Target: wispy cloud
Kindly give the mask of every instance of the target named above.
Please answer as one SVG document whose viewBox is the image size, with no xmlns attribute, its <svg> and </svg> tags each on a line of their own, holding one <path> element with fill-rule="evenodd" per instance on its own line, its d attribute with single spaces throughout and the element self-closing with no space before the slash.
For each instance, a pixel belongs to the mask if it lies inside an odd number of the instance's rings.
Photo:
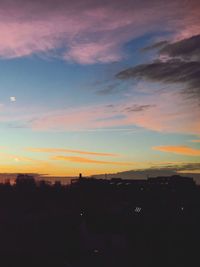
<svg viewBox="0 0 200 267">
<path fill-rule="evenodd" d="M 172 153 L 183 155 L 192 156 L 200 156 L 200 149 L 195 149 L 188 146 L 156 146 L 154 147 L 153 148 L 153 149 L 158 151 Z"/>
<path fill-rule="evenodd" d="M 62 152 L 65 153 L 69 153 L 82 154 L 86 155 L 101 156 L 106 156 L 113 157 L 120 156 L 117 154 L 109 153 L 93 152 L 86 151 L 74 150 L 69 149 L 55 148 L 27 148 L 26 150 L 30 151 L 31 152 L 54 153 Z"/>
<path fill-rule="evenodd" d="M 131 112 L 140 112 L 145 111 L 156 106 L 156 105 L 147 104 L 145 105 L 139 105 L 135 104 L 131 106 L 129 106 L 124 108 L 124 111 Z"/>
<path fill-rule="evenodd" d="M 35 163 L 39 161 L 36 160 L 31 158 L 18 155 L 11 154 L 3 152 L 0 152 L 0 158 L 5 161 L 6 159 L 6 161 L 9 160 L 14 161 L 18 163 L 25 163 L 29 162 L 30 163 Z"/>
<path fill-rule="evenodd" d="M 133 165 L 133 163 L 122 162 L 106 161 L 97 160 L 85 158 L 83 157 L 76 157 L 60 156 L 55 156 L 51 158 L 54 160 L 62 160 L 71 162 L 76 163 L 85 163 L 98 164 L 102 164 L 119 165 L 125 166 L 128 165 Z"/>
<path fill-rule="evenodd" d="M 161 82 L 167 84 L 177 84 L 182 85 L 182 92 L 190 97 L 194 97 L 195 101 L 197 98 L 200 102 L 200 39 L 200 35 L 196 35 L 186 39 L 172 43 L 167 44 L 158 51 L 159 55 L 158 60 L 150 63 L 139 65 L 135 67 L 124 70 L 117 74 L 118 79 L 127 79 L 134 78 L 146 80 L 154 82 Z"/>
<path fill-rule="evenodd" d="M 137 1 L 126 0 L 122 1 L 116 0 L 103 1 L 77 0 L 73 1 L 63 0 L 29 1 L 21 0 L 5 2 L 0 2 L 0 12 L 7 15 L 3 17 L 0 23 L 1 40 L 0 41 L 0 56 L 8 58 L 27 56 L 43 53 L 61 57 L 66 60 L 73 61 L 83 64 L 104 63 L 117 61 L 123 58 L 123 45 L 134 39 L 151 31 L 161 30 L 175 33 L 179 32 L 179 37 L 190 36 L 199 30 L 199 12 L 200 6 L 198 1 L 190 1 L 187 3 L 180 0 L 170 1 L 165 2 L 157 0 L 152 1 L 150 6 L 149 1 L 145 0 L 141 2 Z M 65 52 L 57 54 L 58 49 Z"/>
<path fill-rule="evenodd" d="M 70 110 L 64 110 L 56 113 L 54 112 L 45 116 L 41 116 L 33 121 L 30 126 L 34 129 L 39 130 L 51 129 L 72 130 L 109 128 L 125 126 L 137 126 L 156 131 L 163 132 L 170 132 L 189 133 L 200 134 L 200 127 L 198 119 L 199 115 L 199 106 L 191 101 L 185 102 L 174 92 L 168 92 L 166 93 L 157 95 L 145 96 L 141 99 L 136 98 L 128 100 L 130 101 L 116 103 L 114 107 L 109 109 L 104 106 L 93 106 L 86 108 L 80 108 L 69 111 Z"/>
<path fill-rule="evenodd" d="M 180 132 L 188 133 L 191 131 L 196 134 L 198 134 L 200 130 L 199 118 L 200 116 L 200 64 L 200 34 L 194 36 L 190 36 L 184 39 L 179 40 L 176 39 L 171 42 L 162 42 L 156 43 L 146 49 L 147 51 L 150 49 L 158 49 L 156 58 L 153 61 L 142 64 L 120 71 L 115 77 L 122 81 L 130 81 L 134 78 L 134 82 L 139 81 L 143 83 L 147 82 L 149 87 L 148 93 L 153 95 L 152 90 L 152 86 L 158 87 L 157 93 L 154 90 L 154 95 L 156 106 L 143 116 L 134 119 L 149 129 L 156 129 L 162 131 Z M 162 90 L 163 85 L 167 86 L 167 90 Z"/>
<path fill-rule="evenodd" d="M 16 106 L 9 110 L 4 108 L 4 111 L 0 117 L 0 121 L 7 127 L 23 127 L 30 128 L 34 131 L 115 131 L 124 131 L 124 129 L 129 129 L 129 127 L 139 127 L 150 130 L 162 132 L 182 133 L 200 135 L 200 125 L 198 119 L 200 115 L 199 104 L 189 99 L 187 100 L 182 98 L 177 90 L 166 90 L 157 94 L 152 89 L 148 87 L 149 93 L 143 93 L 142 96 L 130 96 L 126 99 L 117 101 L 111 105 L 106 104 L 102 105 L 93 105 L 85 107 L 51 110 L 43 110 L 41 107 L 26 112 L 26 107 L 22 109 Z"/>
</svg>

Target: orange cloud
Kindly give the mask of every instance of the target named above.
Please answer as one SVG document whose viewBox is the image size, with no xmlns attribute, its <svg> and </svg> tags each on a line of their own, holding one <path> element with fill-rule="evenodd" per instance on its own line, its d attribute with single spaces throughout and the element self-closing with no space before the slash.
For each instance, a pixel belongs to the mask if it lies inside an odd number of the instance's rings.
<svg viewBox="0 0 200 267">
<path fill-rule="evenodd" d="M 196 143 L 200 143 L 200 140 L 191 140 L 191 142 Z"/>
<path fill-rule="evenodd" d="M 164 152 L 168 152 L 178 154 L 192 156 L 200 156 L 200 149 L 196 149 L 186 146 L 156 146 L 152 148 L 152 149 Z"/>
<path fill-rule="evenodd" d="M 61 152 L 68 153 L 72 153 L 88 155 L 101 156 L 109 156 L 114 157 L 119 155 L 115 154 L 109 153 L 91 152 L 87 151 L 74 150 L 68 149 L 52 148 L 27 148 L 28 151 L 34 152 L 38 152 L 53 153 Z"/>
<path fill-rule="evenodd" d="M 96 160 L 80 157 L 76 157 L 60 156 L 56 156 L 51 159 L 57 160 L 61 160 L 68 161 L 76 163 L 85 163 L 102 164 L 123 165 L 132 165 L 132 163 L 122 162 L 118 162 L 106 161 Z"/>
<path fill-rule="evenodd" d="M 199 106 L 191 101 L 185 101 L 178 92 L 173 92 L 169 91 L 155 96 L 154 93 L 135 99 L 130 99 L 124 102 L 120 101 L 112 108 L 108 109 L 105 105 L 99 105 L 84 107 L 73 108 L 69 110 L 64 109 L 48 112 L 36 117 L 29 126 L 34 130 L 38 131 L 77 131 L 92 130 L 118 127 L 137 126 L 155 131 L 163 132 L 190 133 L 198 135 L 200 132 L 199 119 Z M 153 108 L 137 112 L 131 112 L 127 110 L 134 105 L 151 106 Z M 172 97 L 174 101 L 171 101 Z"/>
</svg>

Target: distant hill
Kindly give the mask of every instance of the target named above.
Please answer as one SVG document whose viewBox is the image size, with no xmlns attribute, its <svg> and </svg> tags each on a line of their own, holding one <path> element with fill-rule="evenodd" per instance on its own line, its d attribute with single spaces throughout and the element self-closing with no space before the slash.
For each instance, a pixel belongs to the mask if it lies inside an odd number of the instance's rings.
<svg viewBox="0 0 200 267">
<path fill-rule="evenodd" d="M 178 175 L 184 176 L 188 176 L 194 178 L 195 182 L 198 184 L 200 184 L 200 173 L 193 173 L 189 171 L 187 173 L 183 173 L 177 172 L 179 171 L 175 169 L 165 168 L 155 169 L 157 168 L 148 168 L 150 169 L 138 170 L 132 170 L 121 172 L 114 173 L 104 174 L 93 175 L 93 177 L 98 178 L 108 178 L 108 179 L 112 178 L 116 178 L 118 177 L 124 179 L 145 179 L 149 177 L 166 176 L 170 176 L 180 174 Z"/>
</svg>

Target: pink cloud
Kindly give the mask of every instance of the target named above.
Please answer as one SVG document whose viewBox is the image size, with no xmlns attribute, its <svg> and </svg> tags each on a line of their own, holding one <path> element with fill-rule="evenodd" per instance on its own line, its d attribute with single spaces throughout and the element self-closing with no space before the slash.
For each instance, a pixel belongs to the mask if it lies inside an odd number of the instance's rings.
<svg viewBox="0 0 200 267">
<path fill-rule="evenodd" d="M 172 2 L 154 1 L 141 1 L 143 2 L 129 0 L 121 1 L 111 1 L 101 4 L 97 1 L 92 1 L 86 0 L 80 1 L 76 0 L 71 2 L 63 0 L 53 1 L 54 0 L 40 1 L 35 1 L 15 0 L 6 4 L 0 3 L 0 15 L 2 18 L 0 22 L 0 57 L 9 58 L 27 56 L 34 54 L 47 53 L 56 56 L 61 56 L 64 60 L 73 61 L 83 64 L 92 64 L 98 62 L 105 63 L 119 60 L 124 57 L 122 46 L 133 39 L 152 31 L 163 30 L 171 31 L 177 34 L 179 33 L 179 39 L 187 36 L 199 32 L 199 16 L 200 6 L 196 0 L 183 5 L 183 1 L 177 0 Z M 56 55 L 56 49 L 63 48 L 64 53 L 61 55 Z"/>
<path fill-rule="evenodd" d="M 137 126 L 154 131 L 191 134 L 200 135 L 200 126 L 199 119 L 200 115 L 199 104 L 193 100 L 180 97 L 180 93 L 176 89 L 157 93 L 151 88 L 146 88 L 144 83 L 142 91 L 145 93 L 138 97 L 130 95 L 123 100 L 114 103 L 110 106 L 105 104 L 94 105 L 56 110 L 46 110 L 48 109 L 43 107 L 17 106 L 3 106 L 0 115 L 0 122 L 5 123 L 10 127 L 23 127 L 30 128 L 36 131 L 90 131 L 106 129 L 118 129 L 118 127 L 125 127 L 126 130 L 128 126 Z"/>
<path fill-rule="evenodd" d="M 33 120 L 30 125 L 34 130 L 47 131 L 45 130 L 71 131 L 75 131 L 93 129 L 128 126 L 139 126 L 153 131 L 196 134 L 200 134 L 200 127 L 198 119 L 200 115 L 198 103 L 193 102 L 182 99 L 176 92 L 166 92 L 158 95 L 148 95 L 132 99 L 129 96 L 129 100 L 124 102 L 118 102 L 111 108 L 102 105 L 76 108 L 69 110 L 60 110 L 47 113 Z"/>
<path fill-rule="evenodd" d="M 115 48 L 114 51 L 115 45 L 111 43 L 106 43 L 108 44 L 102 43 L 104 42 L 100 43 L 90 42 L 92 43 L 81 44 L 77 44 L 73 46 L 71 46 L 69 50 L 65 55 L 64 57 L 66 60 L 73 61 L 77 62 L 81 64 L 92 64 L 98 62 L 105 63 L 117 61 L 121 59 L 120 51 L 118 54 Z"/>
</svg>

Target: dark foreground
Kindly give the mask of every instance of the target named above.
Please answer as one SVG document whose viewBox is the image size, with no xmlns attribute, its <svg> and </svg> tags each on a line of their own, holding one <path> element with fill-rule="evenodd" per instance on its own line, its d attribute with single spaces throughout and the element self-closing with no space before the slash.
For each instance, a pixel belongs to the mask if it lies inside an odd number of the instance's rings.
<svg viewBox="0 0 200 267">
<path fill-rule="evenodd" d="M 16 185 L 4 184 L 0 185 L 0 266 L 41 267 L 51 266 L 60 267 L 96 267 L 116 267 L 120 266 L 129 267 L 157 266 L 161 267 L 176 266 L 200 266 L 199 244 L 200 240 L 200 188 L 193 183 L 192 179 L 185 179 L 178 177 L 149 179 L 145 181 L 125 181 L 117 179 L 106 181 L 108 180 L 79 179 L 70 186 L 61 186 L 58 182 L 53 186 L 41 182 L 37 185 L 31 177 L 19 176 Z"/>
</svg>

